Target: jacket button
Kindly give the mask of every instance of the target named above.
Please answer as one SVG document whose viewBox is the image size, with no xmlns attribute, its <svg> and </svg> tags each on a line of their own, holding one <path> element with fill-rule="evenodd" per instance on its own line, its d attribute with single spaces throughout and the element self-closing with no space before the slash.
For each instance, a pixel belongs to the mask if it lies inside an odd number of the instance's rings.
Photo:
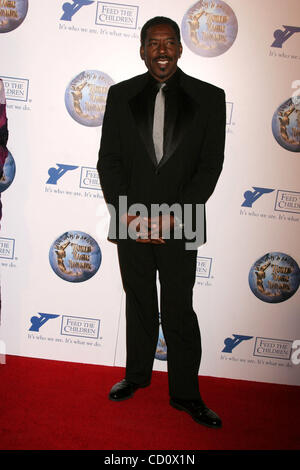
<svg viewBox="0 0 300 470">
<path fill-rule="evenodd" d="M 161 174 L 160 173 L 160 172 L 157 168 L 155 171 L 156 176 L 157 175 Z"/>
</svg>

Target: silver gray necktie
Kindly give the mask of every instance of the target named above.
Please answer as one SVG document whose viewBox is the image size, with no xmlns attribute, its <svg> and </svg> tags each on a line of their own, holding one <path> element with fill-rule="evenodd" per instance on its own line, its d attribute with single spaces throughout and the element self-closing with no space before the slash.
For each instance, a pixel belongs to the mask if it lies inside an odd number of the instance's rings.
<svg viewBox="0 0 300 470">
<path fill-rule="evenodd" d="M 164 82 L 160 87 L 156 97 L 154 110 L 153 129 L 153 139 L 154 145 L 157 161 L 159 163 L 163 155 L 164 120 L 165 110 L 165 98 L 163 90 L 165 86 Z"/>
</svg>

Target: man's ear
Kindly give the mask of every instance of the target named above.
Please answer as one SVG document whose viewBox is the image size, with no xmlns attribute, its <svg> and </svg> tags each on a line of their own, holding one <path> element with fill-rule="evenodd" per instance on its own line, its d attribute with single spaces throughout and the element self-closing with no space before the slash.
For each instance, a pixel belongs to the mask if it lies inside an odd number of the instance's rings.
<svg viewBox="0 0 300 470">
<path fill-rule="evenodd" d="M 140 56 L 143 61 L 145 58 L 145 54 L 144 47 L 145 46 L 141 45 L 140 50 Z"/>
<path fill-rule="evenodd" d="M 181 57 L 183 49 L 181 42 L 179 45 L 179 49 L 180 53 L 179 57 Z"/>
</svg>

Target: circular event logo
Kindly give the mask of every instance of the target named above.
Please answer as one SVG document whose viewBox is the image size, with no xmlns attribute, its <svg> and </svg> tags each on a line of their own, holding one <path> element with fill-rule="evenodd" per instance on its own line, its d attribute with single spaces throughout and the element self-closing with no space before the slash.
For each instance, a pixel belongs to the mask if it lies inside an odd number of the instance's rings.
<svg viewBox="0 0 300 470">
<path fill-rule="evenodd" d="M 70 231 L 63 234 L 55 240 L 50 249 L 49 256 L 49 261 L 54 272 L 61 278 L 70 282 L 82 282 L 91 278 L 98 270 L 101 264 L 102 256 L 100 248 L 96 241 L 89 235 L 83 232 L 77 231 Z"/>
<path fill-rule="evenodd" d="M 160 315 L 159 316 L 159 323 L 160 321 L 159 328 L 159 335 L 156 349 L 155 356 L 156 359 L 166 361 L 167 359 L 167 349 L 166 342 L 164 337 L 162 328 L 161 324 Z"/>
<path fill-rule="evenodd" d="M 17 28 L 24 20 L 26 16 L 28 9 L 28 0 L 16 0 L 12 1 L 6 0 L 2 0 L 0 3 L 0 33 L 6 33 L 11 31 Z"/>
<path fill-rule="evenodd" d="M 15 162 L 10 152 L 8 150 L 8 154 L 6 158 L 4 163 L 2 175 L 0 179 L 0 193 L 4 192 L 11 184 L 14 179 L 16 170 Z"/>
<path fill-rule="evenodd" d="M 300 273 L 299 266 L 293 258 L 286 254 L 278 252 L 272 252 L 263 256 L 254 263 L 249 272 L 249 284 L 252 291 L 260 300 L 271 303 L 277 303 L 282 302 L 290 298 L 298 289 L 300 281 Z"/>
<path fill-rule="evenodd" d="M 278 143 L 284 148 L 290 151 L 296 152 L 300 152 L 300 96 L 296 96 L 291 98 L 290 98 L 278 107 L 273 116 L 272 123 L 272 131 L 275 138 Z"/>
<path fill-rule="evenodd" d="M 199 55 L 206 57 L 214 57 L 222 54 L 228 50 L 232 45 L 236 38 L 238 30 L 238 25 L 236 17 L 232 9 L 223 1 L 200 0 L 188 9 L 183 18 L 181 28 L 184 41 L 191 51 Z"/>
<path fill-rule="evenodd" d="M 76 77 L 72 79 L 67 88 L 65 94 L 65 104 L 69 113 L 74 120 L 83 125 L 91 127 L 96 127 L 102 125 L 104 113 L 106 105 L 106 100 L 109 87 L 114 84 L 113 80 L 106 74 L 102 72 L 94 70 L 80 72 Z"/>
</svg>

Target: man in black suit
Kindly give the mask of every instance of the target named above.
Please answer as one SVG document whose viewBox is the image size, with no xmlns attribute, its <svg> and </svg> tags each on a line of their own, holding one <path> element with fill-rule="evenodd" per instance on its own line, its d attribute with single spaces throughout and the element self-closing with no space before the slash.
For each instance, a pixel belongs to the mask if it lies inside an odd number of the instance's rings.
<svg viewBox="0 0 300 470">
<path fill-rule="evenodd" d="M 192 299 L 196 268 L 197 247 L 206 241 L 205 220 L 205 204 L 215 187 L 223 165 L 225 133 L 225 91 L 187 75 L 176 66 L 182 52 L 179 26 L 169 18 L 155 16 L 142 27 L 140 54 L 146 65 L 148 72 L 110 87 L 108 95 L 97 168 L 105 199 L 111 212 L 110 240 L 117 243 L 120 268 L 126 299 L 126 343 L 127 353 L 125 378 L 111 388 L 109 399 L 118 401 L 130 398 L 137 390 L 150 384 L 159 330 L 159 313 L 156 277 L 158 271 L 160 284 L 160 309 L 162 326 L 167 347 L 170 404 L 177 409 L 186 411 L 199 423 L 215 428 L 221 427 L 221 419 L 205 405 L 200 395 L 198 377 L 201 355 L 201 342 L 197 316 L 193 310 Z"/>
</svg>

